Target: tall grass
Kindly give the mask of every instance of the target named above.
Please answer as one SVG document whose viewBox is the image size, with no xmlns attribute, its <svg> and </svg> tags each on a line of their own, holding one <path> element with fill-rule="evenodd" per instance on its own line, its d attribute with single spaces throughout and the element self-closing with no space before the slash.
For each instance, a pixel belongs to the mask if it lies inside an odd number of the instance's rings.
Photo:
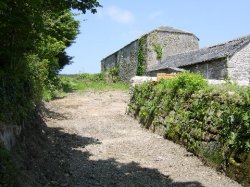
<svg viewBox="0 0 250 187">
<path fill-rule="evenodd" d="M 128 84 L 123 82 L 114 82 L 116 83 L 106 81 L 103 74 L 89 74 L 83 73 L 85 74 L 69 75 L 61 75 L 60 77 L 62 90 L 66 93 L 73 92 L 79 92 L 92 90 L 95 91 L 115 90 L 119 90 L 124 91 L 128 90 Z"/>
<path fill-rule="evenodd" d="M 126 83 L 119 81 L 117 82 L 107 81 L 104 74 L 95 74 L 81 73 L 83 74 L 64 75 L 60 75 L 59 78 L 59 84 L 57 88 L 53 89 L 52 93 L 51 90 L 45 91 L 43 95 L 45 100 L 48 101 L 54 98 L 65 96 L 68 93 L 76 92 L 93 91 L 107 91 L 112 90 L 127 91 L 129 87 L 128 83 Z"/>
</svg>

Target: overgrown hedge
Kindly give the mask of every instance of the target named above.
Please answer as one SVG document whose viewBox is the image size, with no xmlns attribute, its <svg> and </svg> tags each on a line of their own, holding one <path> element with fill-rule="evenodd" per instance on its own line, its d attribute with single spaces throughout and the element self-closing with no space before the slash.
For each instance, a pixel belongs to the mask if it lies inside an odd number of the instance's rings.
<svg viewBox="0 0 250 187">
<path fill-rule="evenodd" d="M 235 85 L 209 86 L 202 76 L 198 74 L 184 73 L 179 75 L 175 78 L 170 80 L 162 80 L 156 83 L 146 83 L 135 87 L 129 106 L 129 113 L 138 118 L 145 127 L 155 130 L 160 127 L 164 129 L 164 136 L 167 138 L 183 145 L 190 151 L 201 157 L 209 164 L 215 166 L 219 169 L 225 171 L 227 175 L 247 186 L 250 185 L 250 92 L 250 88 L 242 88 Z"/>
<path fill-rule="evenodd" d="M 74 14 L 70 11 L 77 10 L 85 14 L 88 10 L 93 13 L 97 13 L 97 8 L 101 6 L 97 0 L 60 0 L 46 1 L 32 0 L 26 1 L 20 0 L 0 1 L 0 40 L 1 42 L 0 49 L 0 121 L 8 124 L 21 125 L 27 124 L 34 115 L 36 106 L 40 103 L 43 97 L 53 97 L 54 93 L 59 85 L 58 72 L 66 65 L 72 63 L 72 57 L 67 55 L 66 50 L 74 41 L 79 31 L 79 21 L 75 19 Z"/>
</svg>

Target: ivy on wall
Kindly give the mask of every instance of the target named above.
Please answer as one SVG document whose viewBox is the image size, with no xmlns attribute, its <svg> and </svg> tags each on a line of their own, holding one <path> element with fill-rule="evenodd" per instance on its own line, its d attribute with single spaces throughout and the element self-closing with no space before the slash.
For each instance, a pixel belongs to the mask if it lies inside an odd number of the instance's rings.
<svg viewBox="0 0 250 187">
<path fill-rule="evenodd" d="M 154 51 L 155 51 L 157 56 L 156 55 L 157 59 L 157 60 L 161 60 L 162 59 L 163 51 L 163 50 L 160 44 L 156 43 L 154 45 L 153 43 Z"/>
<path fill-rule="evenodd" d="M 119 73 L 119 67 L 120 66 L 116 65 L 115 66 L 107 71 L 107 73 L 111 78 L 112 82 L 118 82 L 120 80 Z"/>
<path fill-rule="evenodd" d="M 145 37 L 141 37 L 139 40 L 138 53 L 138 61 L 136 75 L 139 76 L 144 75 L 146 67 L 145 66 L 145 61 L 146 63 L 145 56 L 144 48 L 145 42 Z"/>
<path fill-rule="evenodd" d="M 150 34 L 148 38 L 149 42 L 150 47 L 151 45 L 151 49 L 152 53 L 154 51 L 156 54 L 156 59 L 160 61 L 162 60 L 163 52 L 163 48 L 161 44 L 162 43 L 159 43 L 160 38 L 158 36 L 157 31 L 155 31 L 151 33 Z"/>
</svg>

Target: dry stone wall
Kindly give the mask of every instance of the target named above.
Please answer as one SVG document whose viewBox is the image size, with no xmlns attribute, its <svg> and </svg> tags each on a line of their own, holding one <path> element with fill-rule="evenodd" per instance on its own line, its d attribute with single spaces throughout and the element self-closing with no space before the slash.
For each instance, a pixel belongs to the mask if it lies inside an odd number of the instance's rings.
<svg viewBox="0 0 250 187">
<path fill-rule="evenodd" d="M 176 91 L 175 86 L 161 82 L 144 84 L 135 88 L 131 96 L 128 111 L 127 113 L 139 120 L 143 126 L 152 130 L 157 133 L 162 135 L 167 138 L 183 145 L 189 150 L 200 156 L 207 163 L 218 168 L 226 172 L 228 176 L 240 182 L 246 186 L 250 186 L 250 164 L 249 135 L 247 131 L 249 127 L 249 116 L 250 116 L 248 99 L 249 95 L 240 92 L 216 89 L 208 89 L 205 87 L 202 89 L 193 88 L 193 91 L 187 91 L 191 84 L 197 85 L 197 77 L 192 77 L 196 79 L 187 78 L 188 84 L 183 84 L 179 86 L 180 89 Z M 182 76 L 181 81 L 185 82 Z"/>
</svg>

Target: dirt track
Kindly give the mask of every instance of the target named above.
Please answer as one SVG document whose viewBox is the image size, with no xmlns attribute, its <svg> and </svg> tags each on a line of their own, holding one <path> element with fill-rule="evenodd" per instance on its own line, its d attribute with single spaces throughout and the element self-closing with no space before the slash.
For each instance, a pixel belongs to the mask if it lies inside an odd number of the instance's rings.
<svg viewBox="0 0 250 187">
<path fill-rule="evenodd" d="M 51 142 L 55 142 L 52 151 L 49 151 L 48 159 L 52 158 L 54 151 L 54 156 L 64 163 L 64 176 L 55 177 L 47 186 L 70 186 L 74 187 L 97 186 L 151 186 L 155 187 L 166 186 L 194 186 L 198 187 L 205 186 L 214 187 L 218 186 L 223 187 L 240 186 L 239 184 L 229 179 L 223 175 L 203 165 L 201 161 L 180 146 L 169 141 L 140 127 L 139 123 L 125 114 L 128 98 L 128 94 L 123 92 L 114 91 L 98 93 L 88 92 L 81 94 L 72 94 L 62 99 L 54 100 L 47 105 L 52 117 L 47 119 L 47 123 L 48 129 L 56 129 L 56 131 L 47 131 L 48 135 L 52 138 Z M 48 163 L 52 161 L 48 160 Z"/>
</svg>

